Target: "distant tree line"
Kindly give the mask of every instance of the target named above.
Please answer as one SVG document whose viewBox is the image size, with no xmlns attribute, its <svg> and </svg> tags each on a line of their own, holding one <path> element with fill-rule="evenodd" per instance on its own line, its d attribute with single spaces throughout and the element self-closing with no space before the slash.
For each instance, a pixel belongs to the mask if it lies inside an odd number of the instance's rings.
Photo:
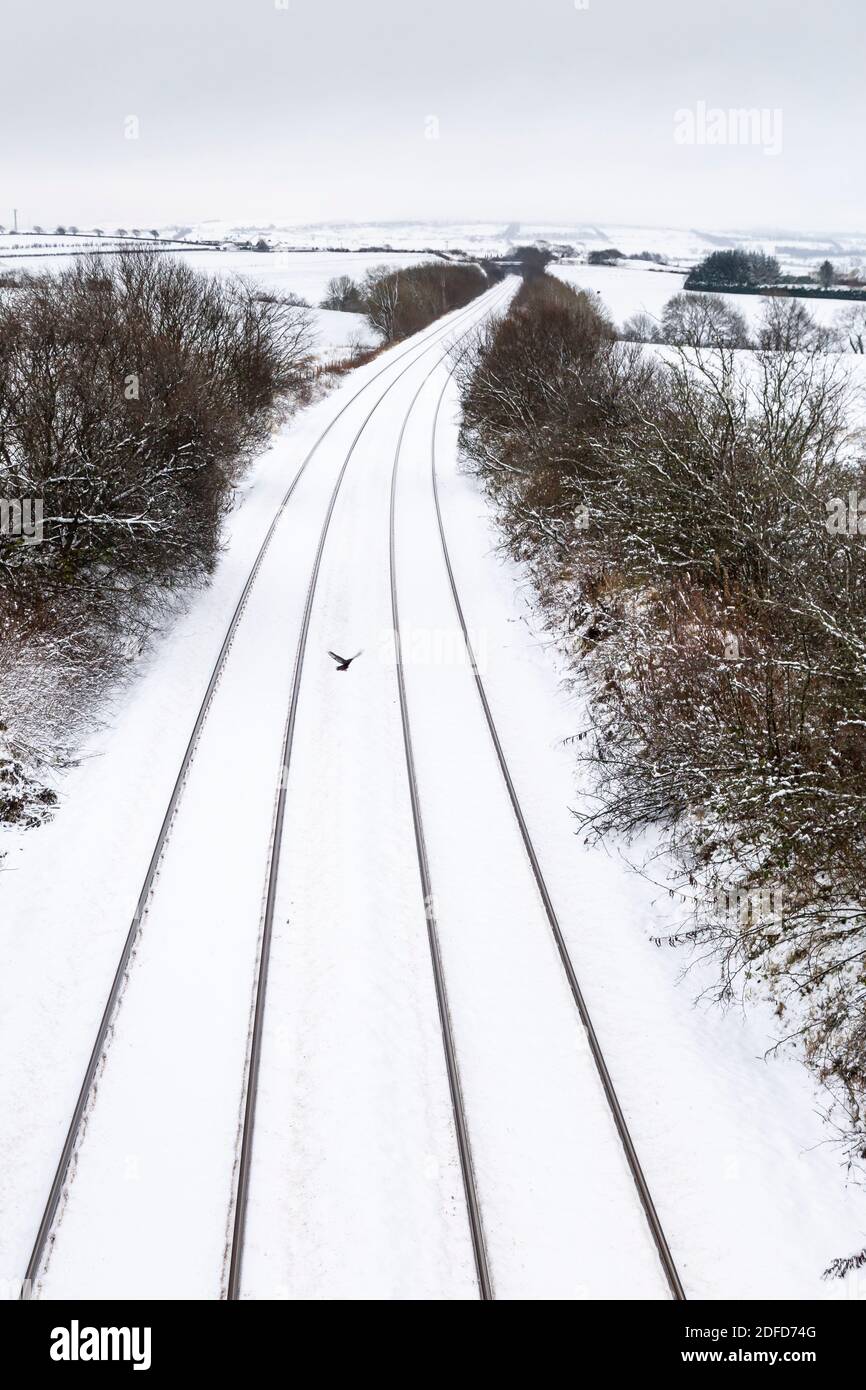
<svg viewBox="0 0 866 1390">
<path fill-rule="evenodd" d="M 619 260 L 624 259 L 623 254 L 615 248 L 605 248 L 590 251 L 587 256 L 587 264 L 595 266 L 600 266 L 615 265 Z"/>
<path fill-rule="evenodd" d="M 760 252 L 737 249 L 713 251 L 699 263 L 688 275 L 685 282 L 685 289 L 729 286 L 742 287 L 774 284 L 780 279 L 780 266 L 775 257 Z"/>
<path fill-rule="evenodd" d="M 797 351 L 827 353 L 850 351 L 861 354 L 866 350 L 866 299 L 856 301 L 838 315 L 834 325 L 820 324 L 810 312 L 801 298 L 771 292 L 765 295 L 761 317 L 756 327 L 751 331 L 744 315 L 726 300 L 722 293 L 684 292 L 671 296 L 659 319 L 641 310 L 624 321 L 620 336 L 628 341 L 700 348 L 757 349 L 761 351 Z"/>
<path fill-rule="evenodd" d="M 845 299 L 866 298 L 866 289 L 860 287 L 860 280 L 854 275 L 840 276 L 831 261 L 825 258 L 812 275 L 783 276 L 777 258 L 763 253 L 738 249 L 727 249 L 712 252 L 690 271 L 684 282 L 684 289 L 691 290 L 727 291 L 741 293 L 763 293 L 766 288 L 776 288 L 779 293 L 807 294 L 801 286 L 820 285 L 823 297 Z M 832 286 L 844 286 L 834 290 Z"/>
</svg>

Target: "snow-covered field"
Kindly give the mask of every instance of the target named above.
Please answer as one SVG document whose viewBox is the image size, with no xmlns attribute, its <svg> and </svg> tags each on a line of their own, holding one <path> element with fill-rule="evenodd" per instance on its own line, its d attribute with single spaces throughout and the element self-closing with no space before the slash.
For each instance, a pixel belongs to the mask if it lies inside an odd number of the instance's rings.
<svg viewBox="0 0 866 1390">
<path fill-rule="evenodd" d="M 255 240 L 260 236 L 280 246 L 389 246 L 395 250 L 436 249 L 464 249 L 476 255 L 502 254 L 515 245 L 540 241 L 573 246 L 580 253 L 614 246 L 626 256 L 646 251 L 662 254 L 675 263 L 691 264 L 719 247 L 740 246 L 776 254 L 785 270 L 800 270 L 827 257 L 844 261 L 859 257 L 866 258 L 866 229 L 860 232 L 806 234 L 781 228 L 762 231 L 742 228 L 688 228 L 626 224 L 589 220 L 575 223 L 536 221 L 510 224 L 487 222 L 327 223 L 323 224 L 254 226 L 222 221 L 204 222 L 186 231 L 186 236 L 204 239 L 238 238 Z M 166 227 L 163 235 L 176 235 L 185 229 Z"/>
<path fill-rule="evenodd" d="M 577 288 L 585 289 L 598 296 L 617 326 L 621 327 L 624 321 L 635 313 L 644 312 L 659 321 L 668 299 L 683 290 L 684 275 L 632 262 L 617 266 L 590 266 L 582 264 L 557 263 L 550 267 L 551 273 Z M 750 328 L 755 328 L 760 322 L 767 300 L 762 295 L 722 295 L 728 304 L 742 314 Z M 815 320 L 821 324 L 832 326 L 846 306 L 844 302 L 823 300 L 813 297 L 801 301 Z"/>
<path fill-rule="evenodd" d="M 206 273 L 226 275 L 237 274 L 254 280 L 273 292 L 299 294 L 315 307 L 324 297 L 328 282 L 333 277 L 345 275 L 360 281 L 368 269 L 386 264 L 399 268 L 416 264 L 428 258 L 421 254 L 379 252 L 375 253 L 277 250 L 265 253 L 237 250 L 200 249 L 173 243 L 167 249 L 188 259 L 190 264 Z M 29 239 L 14 238 L 15 256 L 3 253 L 10 250 L 13 239 L 0 236 L 0 269 L 19 269 L 30 272 L 64 269 L 75 262 L 74 251 L 115 249 L 106 242 L 76 244 L 58 239 L 64 249 L 56 255 L 53 249 L 42 246 L 27 255 Z"/>
<path fill-rule="evenodd" d="M 404 252 L 464 250 L 476 256 L 504 254 L 518 244 L 541 241 L 573 247 L 577 253 L 614 247 L 628 257 L 646 251 L 663 255 L 674 265 L 690 266 L 715 249 L 738 246 L 776 255 L 784 271 L 802 272 L 827 257 L 842 264 L 866 259 L 866 230 L 812 234 L 782 228 L 763 230 L 743 228 L 688 228 L 590 221 L 578 222 L 394 222 L 287 224 L 252 224 L 220 218 L 190 226 L 164 226 L 158 229 L 163 241 L 201 242 L 264 241 L 281 250 L 341 248 L 350 251 L 370 246 Z M 91 243 L 83 238 L 24 233 L 0 235 L 0 251 L 24 248 L 38 242 L 41 251 L 67 246 L 80 248 Z M 110 235 L 91 239 L 100 248 L 120 243 Z"/>
<path fill-rule="evenodd" d="M 182 255 L 197 269 L 209 274 L 238 275 L 275 294 L 294 293 L 306 300 L 313 308 L 317 355 L 322 359 L 347 356 L 354 346 L 375 346 L 379 338 L 362 315 L 323 310 L 317 307 L 325 295 L 329 279 L 346 274 L 357 280 L 362 279 L 368 269 L 385 264 L 401 267 L 417 264 L 426 258 L 420 255 L 407 255 L 276 252 L 262 253 L 235 251 L 194 251 L 172 246 L 172 253 Z M 32 254 L 3 258 L 4 238 L 0 237 L 0 272 L 7 268 L 33 273 L 56 272 L 76 263 L 73 254 L 48 255 L 41 249 Z"/>
<path fill-rule="evenodd" d="M 378 359 L 283 428 L 249 474 L 211 587 L 194 596 L 61 784 L 57 818 L 40 832 L 7 832 L 0 885 L 0 1283 L 11 1295 L 25 1265 L 80 1080 L 165 805 L 231 611 L 277 504 L 309 449 L 335 420 L 281 519 L 236 637 L 183 795 L 125 990 L 41 1291 L 43 1297 L 220 1295 L 262 900 L 296 641 L 315 546 L 334 482 L 356 437 L 321 564 L 289 775 L 242 1289 L 245 1297 L 471 1299 L 474 1283 L 413 839 L 390 632 L 388 505 L 395 446 L 408 412 L 397 494 L 397 574 L 417 768 L 444 963 L 496 1294 L 513 1298 L 667 1297 L 523 851 L 465 657 L 439 546 L 430 474 L 431 431 L 447 342 L 503 293 L 500 287 L 451 329 L 446 323 Z M 499 555 L 488 505 L 458 464 L 456 389 L 448 387 L 436 442 L 443 514 L 456 577 L 500 735 L 572 956 L 687 1293 L 694 1298 L 866 1297 L 866 1279 L 827 1286 L 820 1271 L 866 1238 L 866 1197 L 848 1186 L 820 1118 L 820 1095 L 794 1060 L 764 1061 L 773 1021 L 757 1001 L 746 1016 L 694 1005 L 703 973 L 679 979 L 685 958 L 649 944 L 666 926 L 669 903 L 611 852 L 587 849 L 575 837 L 571 809 L 584 795 L 565 739 L 584 721 L 579 693 L 566 694 L 556 653 L 539 630 L 523 574 Z M 326 649 L 364 652 L 347 674 L 337 675 Z"/>
<path fill-rule="evenodd" d="M 667 257 L 669 269 L 633 260 L 612 268 L 568 262 L 551 265 L 551 272 L 574 285 L 598 294 L 617 325 L 639 310 L 659 319 L 667 301 L 682 289 L 685 272 L 702 257 L 722 245 L 740 245 L 777 254 L 783 270 L 800 273 L 829 254 L 841 265 L 866 258 L 866 233 L 819 239 L 781 232 L 770 238 L 746 232 L 720 232 L 598 224 L 557 225 L 516 223 L 504 229 L 493 224 L 330 224 L 293 227 L 251 227 L 224 222 L 203 223 L 193 228 L 162 228 L 163 245 L 206 273 L 242 275 L 275 293 L 296 293 L 317 308 L 332 277 L 346 275 L 360 281 L 369 268 L 385 264 L 400 268 L 428 259 L 427 252 L 459 248 L 477 256 L 505 254 L 518 243 L 541 240 L 574 247 L 579 254 L 613 245 L 627 256 L 649 251 Z M 60 269 L 72 263 L 72 252 L 115 249 L 128 244 L 108 236 L 90 239 L 23 234 L 0 235 L 0 267 L 33 271 Z M 321 358 L 345 356 L 351 344 L 373 345 L 375 334 L 356 316 L 341 316 L 345 322 L 317 311 L 318 354 Z M 193 240 L 219 240 L 227 246 L 230 238 L 248 241 L 265 240 L 275 249 L 265 252 L 193 247 Z M 819 323 L 833 326 L 846 305 L 812 297 L 804 302 Z M 766 301 L 759 296 L 724 296 L 755 328 Z M 368 244 L 391 248 L 374 252 L 351 250 Z M 329 245 L 349 248 L 339 251 L 324 250 Z M 185 231 L 185 240 L 169 240 Z"/>
<path fill-rule="evenodd" d="M 330 310 L 316 309 L 312 311 L 315 336 L 315 353 L 321 361 L 338 360 L 349 356 L 358 348 L 377 346 L 380 339 L 363 314 Z"/>
</svg>

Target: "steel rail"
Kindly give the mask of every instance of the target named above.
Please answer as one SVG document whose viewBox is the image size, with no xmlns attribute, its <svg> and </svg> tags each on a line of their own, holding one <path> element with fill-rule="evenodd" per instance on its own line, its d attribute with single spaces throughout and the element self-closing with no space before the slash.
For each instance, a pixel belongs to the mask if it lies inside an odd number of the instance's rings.
<svg viewBox="0 0 866 1390">
<path fill-rule="evenodd" d="M 403 738 L 419 873 L 427 926 L 427 933 L 451 1099 L 478 1289 L 482 1301 L 493 1301 L 494 1293 L 475 1175 L 470 1137 L 437 927 L 432 879 L 426 845 L 408 704 L 403 660 L 397 582 L 396 537 L 396 498 L 398 471 L 405 430 L 416 401 L 427 383 L 429 376 L 419 385 L 402 425 L 396 447 L 391 480 L 389 526 L 390 587 L 397 679 Z"/>
</svg>

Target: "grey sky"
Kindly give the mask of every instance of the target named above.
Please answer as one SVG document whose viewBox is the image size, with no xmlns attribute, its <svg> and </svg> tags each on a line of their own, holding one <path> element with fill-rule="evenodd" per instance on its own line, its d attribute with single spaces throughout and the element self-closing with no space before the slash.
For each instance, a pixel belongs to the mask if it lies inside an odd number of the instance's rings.
<svg viewBox="0 0 866 1390">
<path fill-rule="evenodd" d="M 387 219 L 602 220 L 689 226 L 864 229 L 863 108 L 866 7 L 862 0 L 832 0 L 797 6 L 778 0 L 589 0 L 585 10 L 571 0 L 289 0 L 128 0 L 2 0 L 3 81 L 0 90 L 0 222 L 18 205 L 28 222 L 139 226 L 212 218 L 266 222 Z M 674 138 L 674 113 L 700 103 L 717 108 L 757 107 L 782 110 L 781 153 L 768 155 L 760 145 L 679 145 Z M 138 140 L 124 139 L 124 120 L 133 115 L 141 122 Z"/>
</svg>

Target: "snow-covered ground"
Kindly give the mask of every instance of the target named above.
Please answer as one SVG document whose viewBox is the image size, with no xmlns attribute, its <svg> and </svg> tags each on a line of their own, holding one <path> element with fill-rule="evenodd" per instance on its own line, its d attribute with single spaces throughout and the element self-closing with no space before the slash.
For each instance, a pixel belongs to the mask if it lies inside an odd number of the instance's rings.
<svg viewBox="0 0 866 1390">
<path fill-rule="evenodd" d="M 686 228 L 615 223 L 591 220 L 572 222 L 389 222 L 254 226 L 224 221 L 204 222 L 185 232 L 187 236 L 202 239 L 234 238 L 254 241 L 261 236 L 274 245 L 326 247 L 390 246 L 395 250 L 436 249 L 464 249 L 476 255 L 498 255 L 519 244 L 539 241 L 571 245 L 580 253 L 614 246 L 627 256 L 646 251 L 662 254 L 675 262 L 691 264 L 719 247 L 740 246 L 776 254 L 785 270 L 800 270 L 827 257 L 843 261 L 866 257 L 866 230 L 812 234 L 782 228 L 762 231 L 744 228 Z M 163 235 L 176 235 L 185 229 L 165 227 Z"/>
<path fill-rule="evenodd" d="M 598 295 L 610 316 L 619 327 L 633 314 L 643 311 L 659 321 L 668 299 L 683 290 L 684 275 L 628 261 L 619 267 L 591 266 L 580 264 L 555 264 L 550 267 L 551 273 L 577 288 L 581 288 Z M 767 300 L 763 295 L 722 295 L 728 304 L 742 314 L 751 330 L 760 323 Z M 814 297 L 800 301 L 819 324 L 832 326 L 846 307 L 845 302 L 824 300 Z"/>
<path fill-rule="evenodd" d="M 351 355 L 356 349 L 376 346 L 380 341 L 380 337 L 363 314 L 331 310 L 315 309 L 312 311 L 316 355 L 321 361 L 338 360 Z"/>
<path fill-rule="evenodd" d="M 672 264 L 690 266 L 713 250 L 737 246 L 776 255 L 784 271 L 801 272 L 827 258 L 842 264 L 866 260 L 866 229 L 810 233 L 782 228 L 775 229 L 651 226 L 590 220 L 571 222 L 385 222 L 289 224 L 256 224 L 220 218 L 189 226 L 165 226 L 158 228 L 162 242 L 257 242 L 260 238 L 278 250 L 343 248 L 347 252 L 371 246 L 401 252 L 464 250 L 476 256 L 499 255 L 520 244 L 540 241 L 573 247 L 579 254 L 612 247 L 629 257 L 648 252 L 664 255 Z M 91 243 L 102 248 L 120 243 L 110 234 L 101 238 L 67 237 L 25 232 L 0 234 L 0 253 L 38 243 L 40 252 L 65 246 L 81 248 Z"/>
<path fill-rule="evenodd" d="M 321 309 L 317 307 L 324 298 L 330 278 L 346 275 L 361 281 L 368 269 L 386 264 L 401 268 L 416 264 L 426 259 L 423 255 L 312 253 L 278 251 L 271 253 L 208 250 L 194 251 L 171 246 L 172 253 L 184 256 L 192 266 L 205 273 L 228 276 L 239 275 L 275 294 L 295 293 L 312 305 L 316 341 L 315 353 L 322 360 L 346 357 L 356 347 L 375 346 L 380 339 L 362 315 Z M 34 254 L 3 258 L 5 238 L 0 237 L 0 274 L 5 269 L 21 270 L 31 273 L 57 272 L 75 263 L 73 254 L 47 254 L 41 246 Z M 101 245 L 92 249 L 106 249 Z"/>
<path fill-rule="evenodd" d="M 221 1290 L 249 1014 L 283 729 L 301 608 L 326 503 L 352 440 L 377 401 L 348 466 L 323 556 L 289 778 L 242 1287 L 245 1297 L 473 1298 L 473 1277 L 411 827 L 390 629 L 387 495 L 397 438 L 416 390 L 399 464 L 396 556 L 409 703 L 444 964 L 496 1293 L 508 1298 L 665 1297 L 666 1292 L 524 855 L 463 650 L 438 540 L 430 474 L 431 421 L 447 368 L 435 364 L 453 330 L 445 324 L 361 370 L 281 430 L 250 473 L 211 587 L 192 598 L 62 784 L 58 816 L 42 831 L 8 833 L 0 885 L 0 1281 L 8 1292 L 23 1271 L 112 974 L 179 762 L 235 600 L 276 507 L 309 448 L 363 383 L 375 382 L 333 427 L 287 506 L 245 612 L 194 761 L 143 930 L 45 1278 L 42 1296 L 217 1296 Z M 524 575 L 499 555 L 488 506 L 457 459 L 457 400 L 449 385 L 436 439 L 443 512 L 454 569 L 494 716 L 563 928 L 687 1294 L 697 1298 L 866 1297 L 866 1279 L 827 1286 L 820 1270 L 866 1240 L 865 1194 L 846 1186 L 807 1073 L 791 1059 L 764 1061 L 773 1023 L 761 1005 L 726 1015 L 693 1003 L 705 975 L 677 979 L 685 959 L 649 943 L 666 926 L 668 903 L 616 856 L 578 842 L 571 809 L 584 795 L 566 739 L 584 720 L 579 695 L 565 693 L 556 653 L 538 629 Z M 337 675 L 326 649 L 364 652 L 347 674 Z"/>
<path fill-rule="evenodd" d="M 168 247 L 172 254 L 182 255 L 194 267 L 208 274 L 239 275 L 255 281 L 274 293 L 296 293 L 315 307 L 324 297 L 330 278 L 343 275 L 360 281 L 368 269 L 386 264 L 400 269 L 430 259 L 421 254 L 385 253 L 273 251 L 267 254 L 251 251 L 184 248 L 178 245 Z M 17 255 L 3 255 L 7 239 L 0 236 L 0 269 L 19 269 L 33 273 L 46 270 L 51 271 L 67 268 L 76 259 L 71 250 L 51 255 L 42 246 L 31 254 L 22 254 L 28 248 L 20 247 Z M 87 244 L 87 249 L 104 250 L 104 246 Z"/>
</svg>

